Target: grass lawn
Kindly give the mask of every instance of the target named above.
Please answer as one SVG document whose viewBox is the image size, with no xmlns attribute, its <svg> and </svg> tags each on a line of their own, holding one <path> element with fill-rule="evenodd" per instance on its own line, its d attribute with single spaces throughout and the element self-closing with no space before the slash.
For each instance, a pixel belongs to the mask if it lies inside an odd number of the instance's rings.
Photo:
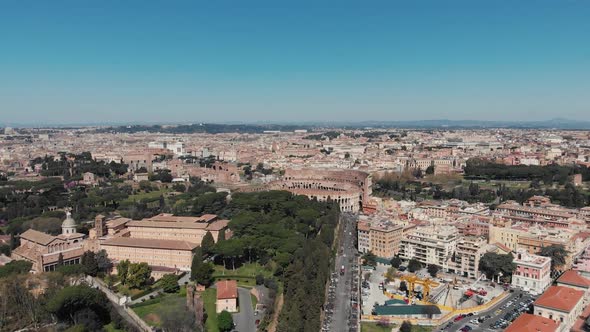
<svg viewBox="0 0 590 332">
<path fill-rule="evenodd" d="M 111 324 L 106 325 L 103 327 L 105 332 L 124 332 L 124 330 L 116 329 L 113 325 L 113 323 L 109 323 Z"/>
<path fill-rule="evenodd" d="M 371 322 L 361 322 L 361 332 L 391 332 L 392 328 L 388 328 L 382 327 L 377 325 L 377 323 Z"/>
<path fill-rule="evenodd" d="M 223 265 L 215 265 L 214 277 L 221 276 L 232 276 L 230 275 L 245 276 L 256 277 L 256 275 L 261 274 L 267 277 L 272 276 L 272 272 L 265 269 L 264 267 L 257 263 L 247 263 L 234 270 L 229 265 L 229 269 L 225 269 Z"/>
<path fill-rule="evenodd" d="M 181 295 L 178 293 L 173 294 L 165 294 L 153 300 L 149 300 L 148 304 L 144 305 L 139 304 L 132 308 L 136 314 L 140 317 L 149 325 L 159 327 L 161 323 L 160 316 L 163 313 L 169 310 L 175 310 L 175 308 L 184 308 L 186 302 L 185 295 Z"/>
<path fill-rule="evenodd" d="M 257 301 L 256 295 L 255 297 L 253 294 L 250 294 L 253 307 L 254 311 L 256 309 Z"/>
<path fill-rule="evenodd" d="M 216 289 L 212 288 L 207 288 L 202 295 L 204 303 L 204 308 L 207 315 L 207 319 L 205 324 L 207 332 L 219 332 L 216 310 Z"/>
<path fill-rule="evenodd" d="M 257 263 L 251 263 L 249 264 L 245 264 L 234 270 L 230 268 L 226 269 L 221 265 L 215 265 L 215 270 L 213 276 L 216 280 L 221 279 L 233 279 L 237 281 L 239 286 L 244 287 L 250 288 L 256 286 L 256 281 L 255 279 L 256 275 L 261 274 L 266 277 L 272 277 L 272 272 L 265 269 L 264 267 Z"/>
</svg>

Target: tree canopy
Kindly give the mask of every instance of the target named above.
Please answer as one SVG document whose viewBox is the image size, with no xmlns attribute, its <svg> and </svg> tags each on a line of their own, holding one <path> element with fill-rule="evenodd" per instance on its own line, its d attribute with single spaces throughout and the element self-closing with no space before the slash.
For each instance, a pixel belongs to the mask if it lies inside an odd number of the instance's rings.
<svg viewBox="0 0 590 332">
<path fill-rule="evenodd" d="M 480 259 L 479 265 L 478 269 L 485 274 L 488 279 L 492 279 L 496 276 L 502 274 L 503 278 L 507 278 L 511 276 L 516 267 L 516 266 L 513 262 L 513 258 L 514 258 L 512 254 L 499 254 L 492 252 L 488 252 L 483 255 Z"/>
<path fill-rule="evenodd" d="M 232 316 L 228 311 L 224 310 L 217 316 L 219 330 L 222 332 L 227 332 L 232 330 L 233 328 L 233 320 Z"/>
<path fill-rule="evenodd" d="M 551 267 L 552 271 L 554 271 L 566 264 L 566 259 L 568 255 L 568 251 L 562 246 L 564 245 L 554 244 L 549 246 L 541 248 L 539 255 L 543 256 L 551 258 Z"/>
</svg>

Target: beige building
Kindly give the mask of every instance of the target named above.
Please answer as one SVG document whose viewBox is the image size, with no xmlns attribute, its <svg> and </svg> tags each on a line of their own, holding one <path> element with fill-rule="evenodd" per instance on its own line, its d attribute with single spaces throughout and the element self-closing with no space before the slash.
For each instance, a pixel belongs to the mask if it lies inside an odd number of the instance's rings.
<svg viewBox="0 0 590 332">
<path fill-rule="evenodd" d="M 362 221 L 358 223 L 358 245 L 359 251 L 365 253 L 370 251 L 377 256 L 380 257 L 389 259 L 394 257 L 399 251 L 401 240 L 403 233 L 403 226 L 384 221 Z"/>
<path fill-rule="evenodd" d="M 534 314 L 540 316 L 550 319 L 560 324 L 561 331 L 568 331 L 572 327 L 578 316 L 582 313 L 584 293 L 583 291 L 574 289 L 569 287 L 559 286 L 550 286 L 534 303 Z"/>
<path fill-rule="evenodd" d="M 151 239 L 147 239 L 124 237 L 115 237 L 102 242 L 99 246 L 107 252 L 109 258 L 116 262 L 127 260 L 131 262 L 144 262 L 153 267 L 166 267 L 186 271 L 190 270 L 192 259 L 192 250 L 196 248 L 198 244 L 182 241 Z"/>
<path fill-rule="evenodd" d="M 238 297 L 237 282 L 234 280 L 223 280 L 216 283 L 217 294 L 216 299 L 216 312 L 219 313 L 225 310 L 231 313 L 238 311 Z"/>
<path fill-rule="evenodd" d="M 520 236 L 526 234 L 527 232 L 524 228 L 520 227 L 510 227 L 508 222 L 508 227 L 505 227 L 490 225 L 489 234 L 489 244 L 498 243 L 503 245 L 513 251 L 517 251 Z"/>
<path fill-rule="evenodd" d="M 33 263 L 32 268 L 32 272 L 41 272 L 54 271 L 59 265 L 60 255 L 64 265 L 75 264 L 80 263 L 80 259 L 85 250 L 84 247 L 84 241 L 85 235 L 76 232 L 76 224 L 69 211 L 62 225 L 62 234 L 55 236 L 49 235 L 45 233 L 30 229 L 20 235 L 20 246 L 13 251 L 11 257 L 17 260 L 25 260 Z"/>
<path fill-rule="evenodd" d="M 479 274 L 478 272 L 479 262 L 481 257 L 486 251 L 486 247 L 487 243 L 485 239 L 480 237 L 465 237 L 457 241 L 456 250 L 452 258 L 450 263 L 448 263 L 448 269 L 465 277 L 473 278 L 477 278 Z"/>
<path fill-rule="evenodd" d="M 135 263 L 144 262 L 151 266 L 153 271 L 161 271 L 172 274 L 176 271 L 189 271 L 192 260 L 192 251 L 201 244 L 202 239 L 209 232 L 213 235 L 214 242 L 218 240 L 220 232 L 227 228 L 228 220 L 218 220 L 216 215 L 204 215 L 199 217 L 183 216 L 176 216 L 169 214 L 160 214 L 153 217 L 137 221 L 119 217 L 108 220 L 102 216 L 97 216 L 95 223 L 95 229 L 91 232 L 89 243 L 97 243 L 99 249 L 103 249 L 107 252 L 108 256 L 115 264 L 122 260 L 128 260 Z M 225 237 L 231 237 L 230 233 Z"/>
</svg>

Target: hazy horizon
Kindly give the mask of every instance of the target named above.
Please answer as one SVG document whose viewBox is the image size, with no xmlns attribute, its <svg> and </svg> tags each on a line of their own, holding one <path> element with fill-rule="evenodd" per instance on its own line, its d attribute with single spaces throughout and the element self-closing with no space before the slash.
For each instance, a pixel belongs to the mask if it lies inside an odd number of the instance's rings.
<svg viewBox="0 0 590 332">
<path fill-rule="evenodd" d="M 348 1 L 287 4 L 265 1 L 246 2 L 220 1 L 214 3 L 114 1 L 87 3 L 66 1 L 57 3 L 0 2 L 0 36 L 4 46 L 0 56 L 0 123 L 37 124 L 141 123 L 229 123 L 272 123 L 452 120 L 495 121 L 534 121 L 561 118 L 590 121 L 590 44 L 586 41 L 590 27 L 590 3 L 537 1 L 506 2 L 436 1 L 407 2 L 375 1 L 370 6 Z"/>
</svg>

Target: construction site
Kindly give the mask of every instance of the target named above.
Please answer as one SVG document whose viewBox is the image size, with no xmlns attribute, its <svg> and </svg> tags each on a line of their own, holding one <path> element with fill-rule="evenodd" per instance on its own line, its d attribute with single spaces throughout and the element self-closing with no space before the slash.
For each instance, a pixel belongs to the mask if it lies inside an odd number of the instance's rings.
<svg viewBox="0 0 590 332">
<path fill-rule="evenodd" d="M 375 270 L 363 272 L 363 281 L 361 289 L 363 304 L 363 316 L 382 319 L 384 317 L 395 320 L 397 318 L 408 318 L 438 320 L 457 314 L 481 310 L 488 304 L 499 299 L 502 295 L 507 293 L 504 287 L 486 279 L 483 275 L 475 280 L 457 277 L 451 274 L 439 273 L 435 279 L 431 277 L 423 270 L 414 273 L 404 272 L 397 272 L 394 276 L 388 275 L 386 266 L 378 266 Z M 412 310 L 403 307 L 412 307 Z"/>
</svg>

